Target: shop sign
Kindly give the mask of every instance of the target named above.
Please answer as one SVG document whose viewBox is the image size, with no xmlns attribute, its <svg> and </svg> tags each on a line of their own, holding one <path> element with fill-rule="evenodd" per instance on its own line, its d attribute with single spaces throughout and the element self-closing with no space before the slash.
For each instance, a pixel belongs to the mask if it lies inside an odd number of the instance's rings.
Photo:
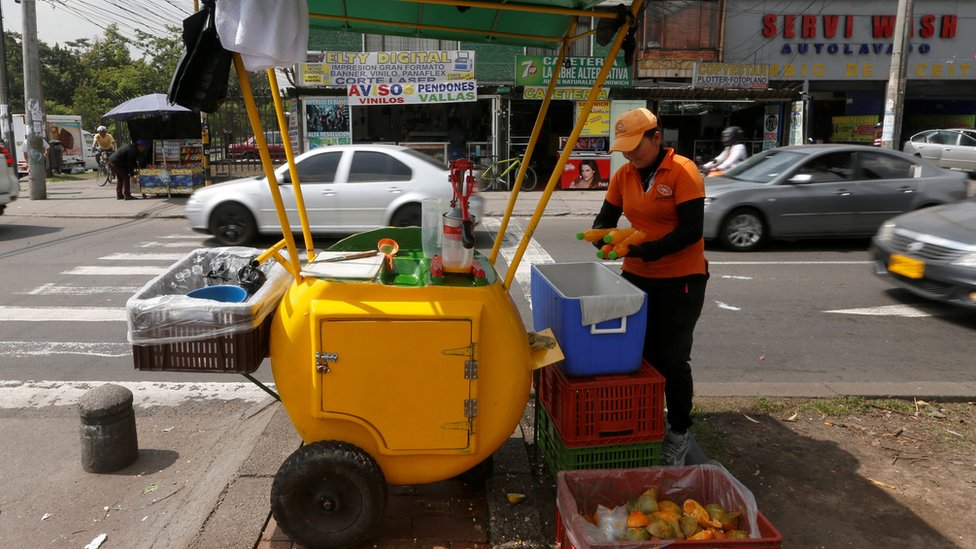
<svg viewBox="0 0 976 549">
<path fill-rule="evenodd" d="M 558 73 L 557 88 L 589 88 L 594 84 L 603 66 L 604 59 L 600 57 L 566 57 L 562 65 L 557 68 L 558 57 L 550 56 L 516 55 L 515 86 L 526 86 L 547 87 L 554 74 Z M 631 70 L 622 59 L 615 59 L 603 86 L 608 87 L 631 87 Z"/>
<path fill-rule="evenodd" d="M 728 6 L 729 16 L 726 20 L 725 61 L 764 64 L 769 66 L 768 78 L 774 79 L 835 80 L 888 80 L 894 46 L 893 41 L 897 19 L 895 2 L 783 0 L 772 10 L 765 0 L 732 0 Z M 976 18 L 976 3 L 945 0 L 917 0 L 909 27 L 907 78 L 912 79 L 970 80 L 976 77 L 976 63 L 970 61 L 973 43 L 965 38 L 964 22 Z"/>
<path fill-rule="evenodd" d="M 609 136 L 610 130 L 610 106 L 609 101 L 595 101 L 580 133 L 581 136 Z M 577 102 L 576 107 L 576 121 L 580 118 L 586 102 Z"/>
<path fill-rule="evenodd" d="M 299 65 L 299 83 L 303 86 L 348 86 L 356 84 L 384 84 L 475 80 L 475 52 L 470 50 L 443 51 L 370 52 L 340 52 L 334 51 L 308 52 L 307 62 Z"/>
<path fill-rule="evenodd" d="M 832 117 L 832 121 L 833 131 L 830 138 L 831 142 L 846 143 L 855 143 L 872 144 L 875 136 L 875 126 L 879 118 L 875 115 L 862 115 L 860 116 L 840 116 Z"/>
<path fill-rule="evenodd" d="M 717 63 L 695 63 L 693 82 L 693 88 L 722 89 L 740 89 L 763 90 L 768 89 L 769 65 L 749 64 Z"/>
<path fill-rule="evenodd" d="M 461 81 L 435 82 L 430 83 L 378 84 L 362 84 L 350 85 L 347 90 L 349 102 L 354 106 L 405 104 L 426 104 L 460 102 L 472 102 L 477 100 L 477 82 L 473 80 Z"/>
<path fill-rule="evenodd" d="M 304 112 L 306 144 L 306 151 L 318 147 L 336 144 L 350 144 L 352 140 L 349 102 L 344 98 L 306 98 L 304 102 Z"/>
<path fill-rule="evenodd" d="M 553 93 L 552 100 L 558 100 L 585 101 L 589 98 L 590 88 L 556 88 Z M 542 100 L 545 98 L 547 87 L 527 86 L 523 88 L 523 99 L 538 100 Z M 608 88 L 600 88 L 597 100 L 606 100 L 610 97 Z"/>
<path fill-rule="evenodd" d="M 778 147 L 779 143 L 780 123 L 780 106 L 771 104 L 766 106 L 764 118 L 763 145 L 763 150 L 766 150 Z"/>
<path fill-rule="evenodd" d="M 793 101 L 790 110 L 789 135 L 788 145 L 797 145 L 804 144 L 804 121 L 805 105 L 804 101 Z"/>
</svg>

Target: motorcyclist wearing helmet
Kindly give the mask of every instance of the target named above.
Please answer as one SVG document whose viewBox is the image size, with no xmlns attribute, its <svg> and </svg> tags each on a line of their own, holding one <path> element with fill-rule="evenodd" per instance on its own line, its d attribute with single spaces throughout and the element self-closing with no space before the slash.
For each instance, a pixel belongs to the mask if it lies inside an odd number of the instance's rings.
<svg viewBox="0 0 976 549">
<path fill-rule="evenodd" d="M 103 161 L 103 157 L 107 161 L 108 156 L 115 150 L 115 141 L 112 135 L 107 132 L 107 128 L 103 125 L 96 127 L 96 133 L 93 139 L 92 146 L 92 151 L 95 155 L 96 161 L 101 165 Z"/>
<path fill-rule="evenodd" d="M 740 143 L 743 133 L 741 128 L 737 126 L 730 126 L 723 130 L 721 134 L 721 142 L 724 147 L 723 151 L 715 158 L 709 162 L 703 165 L 703 169 L 711 175 L 716 175 L 711 172 L 723 172 L 733 168 L 748 157 L 748 153 L 744 145 Z"/>
</svg>

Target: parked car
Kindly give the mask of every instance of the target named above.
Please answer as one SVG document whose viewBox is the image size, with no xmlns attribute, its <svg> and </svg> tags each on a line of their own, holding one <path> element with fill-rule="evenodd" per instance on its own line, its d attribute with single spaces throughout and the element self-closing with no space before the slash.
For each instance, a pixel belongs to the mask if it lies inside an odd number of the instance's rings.
<svg viewBox="0 0 976 549">
<path fill-rule="evenodd" d="M 242 143 L 233 143 L 228 145 L 226 153 L 228 159 L 257 160 L 260 158 L 258 147 L 256 142 L 256 138 L 253 136 Z M 269 153 L 273 161 L 279 162 L 285 160 L 286 156 L 280 132 L 266 132 L 266 141 Z"/>
<path fill-rule="evenodd" d="M 872 241 L 875 274 L 922 297 L 976 309 L 976 197 L 964 201 L 900 215 L 884 223 Z"/>
<path fill-rule="evenodd" d="M 7 204 L 18 199 L 20 187 L 16 163 L 9 149 L 0 141 L 0 214 L 2 214 Z"/>
<path fill-rule="evenodd" d="M 976 129 L 935 129 L 921 132 L 914 135 L 904 144 L 903 151 L 926 159 L 943 168 L 961 170 L 976 173 Z"/>
<path fill-rule="evenodd" d="M 749 251 L 758 249 L 766 240 L 835 237 L 871 237 L 885 220 L 904 212 L 960 200 L 966 197 L 967 178 L 965 174 L 941 169 L 919 158 L 896 151 L 888 151 L 862 145 L 798 145 L 767 150 L 748 159 L 722 176 L 705 178 L 704 238 L 716 241 L 731 251 Z"/>
<path fill-rule="evenodd" d="M 316 148 L 297 157 L 296 164 L 311 232 L 321 234 L 350 234 L 386 226 L 420 226 L 423 198 L 444 198 L 445 209 L 453 194 L 447 166 L 424 154 L 402 146 L 357 144 Z M 212 235 L 224 245 L 240 245 L 249 242 L 258 234 L 280 234 L 280 227 L 266 177 L 251 177 L 226 182 L 198 189 L 188 199 L 185 212 L 194 230 Z M 293 187 L 286 164 L 277 168 L 275 173 L 292 230 L 301 231 Z M 473 193 L 470 200 L 470 212 L 478 220 L 483 210 L 483 198 Z"/>
</svg>

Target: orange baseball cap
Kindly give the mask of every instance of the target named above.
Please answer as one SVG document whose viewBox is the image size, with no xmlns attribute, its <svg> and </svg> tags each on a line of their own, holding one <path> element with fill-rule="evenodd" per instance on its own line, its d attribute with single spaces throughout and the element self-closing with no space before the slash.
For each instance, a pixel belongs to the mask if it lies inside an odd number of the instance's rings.
<svg viewBox="0 0 976 549">
<path fill-rule="evenodd" d="M 645 132 L 657 127 L 657 117 L 649 110 L 644 107 L 627 111 L 618 118 L 614 127 L 614 141 L 609 151 L 629 152 L 637 148 Z"/>
</svg>

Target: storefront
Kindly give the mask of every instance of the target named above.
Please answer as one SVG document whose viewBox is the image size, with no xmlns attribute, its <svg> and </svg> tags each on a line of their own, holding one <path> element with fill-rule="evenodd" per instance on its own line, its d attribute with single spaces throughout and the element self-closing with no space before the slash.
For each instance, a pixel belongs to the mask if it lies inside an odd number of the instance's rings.
<svg viewBox="0 0 976 549">
<path fill-rule="evenodd" d="M 727 0 L 725 19 L 725 61 L 731 63 L 750 63 L 767 66 L 771 83 L 798 84 L 804 92 L 805 137 L 820 142 L 872 143 L 874 136 L 874 125 L 882 120 L 895 30 L 897 2 L 819 1 L 795 0 L 773 3 L 757 0 Z M 951 0 L 915 0 L 906 63 L 908 81 L 905 89 L 902 128 L 896 143 L 900 143 L 919 130 L 943 127 L 975 127 L 976 104 L 972 92 L 976 77 L 973 40 L 965 24 L 976 16 L 976 4 Z"/>
</svg>

